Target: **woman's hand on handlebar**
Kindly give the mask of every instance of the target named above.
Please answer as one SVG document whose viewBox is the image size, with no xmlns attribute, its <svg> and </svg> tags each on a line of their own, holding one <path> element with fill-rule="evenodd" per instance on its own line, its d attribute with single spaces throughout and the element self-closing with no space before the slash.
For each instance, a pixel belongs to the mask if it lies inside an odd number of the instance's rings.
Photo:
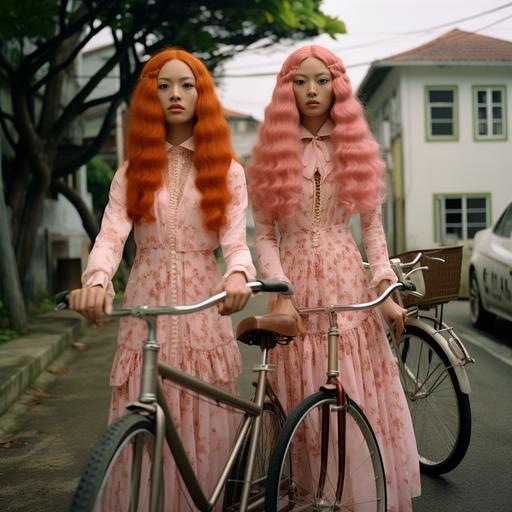
<svg viewBox="0 0 512 512">
<path fill-rule="evenodd" d="M 396 339 L 400 338 L 400 337 L 404 331 L 404 325 L 407 311 L 398 304 L 390 297 L 383 302 L 381 307 L 384 319 L 389 327 L 393 328 L 394 325 L 394 332 Z"/>
<path fill-rule="evenodd" d="M 394 328 L 394 333 L 397 340 L 400 337 L 404 331 L 404 325 L 407 313 L 407 310 L 403 308 L 390 297 L 389 297 L 382 303 L 381 308 L 384 319 L 388 326 L 392 329 Z M 390 281 L 384 280 L 379 284 L 378 291 L 379 295 L 385 292 L 390 285 Z"/>
<path fill-rule="evenodd" d="M 101 285 L 72 290 L 69 296 L 69 307 L 81 314 L 89 321 L 98 326 L 102 325 L 103 317 L 103 313 L 110 315 L 112 312 L 113 299 Z"/>
<path fill-rule="evenodd" d="M 283 314 L 291 316 L 295 319 L 299 332 L 304 332 L 304 327 L 303 320 L 301 316 L 295 307 L 290 297 L 283 296 L 278 294 L 271 303 L 269 313 L 278 314 Z"/>
<path fill-rule="evenodd" d="M 213 295 L 225 290 L 227 296 L 224 300 L 218 304 L 218 310 L 221 315 L 229 315 L 243 309 L 252 295 L 252 291 L 247 287 L 247 283 L 245 275 L 243 272 L 233 272 L 233 273 L 216 285 L 213 291 Z"/>
</svg>

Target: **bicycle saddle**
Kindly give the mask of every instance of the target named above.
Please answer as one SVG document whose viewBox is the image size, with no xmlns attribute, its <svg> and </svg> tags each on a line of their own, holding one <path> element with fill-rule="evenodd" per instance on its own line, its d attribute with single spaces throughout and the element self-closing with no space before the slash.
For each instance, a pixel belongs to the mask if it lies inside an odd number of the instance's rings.
<svg viewBox="0 0 512 512">
<path fill-rule="evenodd" d="M 299 333 L 296 322 L 293 316 L 282 314 L 267 314 L 262 315 L 247 317 L 241 320 L 237 327 L 236 338 L 243 343 L 250 345 L 259 345 L 263 348 L 273 348 L 277 343 L 284 344 L 288 343 Z"/>
</svg>

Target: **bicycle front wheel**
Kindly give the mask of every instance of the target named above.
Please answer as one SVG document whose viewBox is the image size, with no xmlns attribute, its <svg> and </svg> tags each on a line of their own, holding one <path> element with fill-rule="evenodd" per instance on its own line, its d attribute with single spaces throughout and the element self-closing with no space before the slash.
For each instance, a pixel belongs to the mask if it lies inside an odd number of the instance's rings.
<svg viewBox="0 0 512 512">
<path fill-rule="evenodd" d="M 386 512 L 386 490 L 383 464 L 375 435 L 368 421 L 359 407 L 349 399 L 346 418 L 345 454 L 344 483 L 340 502 L 336 500 L 336 489 L 338 478 L 338 463 L 340 452 L 338 448 L 337 427 L 338 412 L 335 392 L 322 391 L 308 397 L 296 407 L 289 417 L 279 437 L 268 471 L 267 492 L 265 505 L 268 512 L 285 511 L 343 511 Z M 321 469 L 321 434 L 322 428 L 325 436 L 328 430 L 329 439 L 325 471 L 325 484 L 319 484 Z M 322 414 L 329 419 L 322 424 Z"/>
<path fill-rule="evenodd" d="M 452 470 L 461 462 L 468 448 L 471 435 L 471 413 L 469 396 L 461 391 L 456 374 L 447 356 L 434 338 L 417 326 L 406 325 L 406 330 L 394 351 L 399 359 L 398 364 L 401 380 L 411 413 L 422 471 L 429 474 L 442 474 Z"/>
<path fill-rule="evenodd" d="M 151 460 L 155 441 L 153 422 L 147 417 L 136 414 L 128 414 L 109 425 L 101 437 L 88 462 L 82 475 L 70 509 L 73 512 L 111 511 L 122 512 L 149 511 Z M 159 503 L 163 506 L 163 495 Z"/>
</svg>

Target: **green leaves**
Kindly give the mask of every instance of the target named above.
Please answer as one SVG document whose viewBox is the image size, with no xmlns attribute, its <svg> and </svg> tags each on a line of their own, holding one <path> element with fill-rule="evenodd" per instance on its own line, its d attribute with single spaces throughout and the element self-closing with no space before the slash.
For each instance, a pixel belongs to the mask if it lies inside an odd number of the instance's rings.
<svg viewBox="0 0 512 512">
<path fill-rule="evenodd" d="M 50 38 L 54 35 L 57 26 L 58 4 L 55 0 L 2 0 L 0 3 L 0 37 L 5 40 L 23 38 Z"/>
</svg>

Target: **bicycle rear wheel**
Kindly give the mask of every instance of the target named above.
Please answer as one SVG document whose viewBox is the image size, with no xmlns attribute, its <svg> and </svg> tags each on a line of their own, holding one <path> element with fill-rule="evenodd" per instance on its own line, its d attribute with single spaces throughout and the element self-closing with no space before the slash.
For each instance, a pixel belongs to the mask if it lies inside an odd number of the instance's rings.
<svg viewBox="0 0 512 512">
<path fill-rule="evenodd" d="M 90 512 L 94 511 L 111 512 L 129 512 L 149 510 L 151 460 L 154 444 L 154 423 L 147 417 L 136 414 L 128 414 L 109 425 L 101 437 L 88 462 L 82 475 L 70 509 L 73 512 Z M 163 507 L 163 489 L 160 502 Z"/>
<path fill-rule="evenodd" d="M 430 474 L 442 474 L 452 470 L 462 461 L 468 448 L 471 435 L 471 413 L 469 396 L 461 391 L 456 374 L 447 356 L 434 338 L 417 326 L 406 325 L 406 330 L 399 341 L 397 356 L 403 364 L 398 364 L 401 380 L 409 406 L 414 427 L 422 472 Z"/>
<path fill-rule="evenodd" d="M 270 463 L 268 474 L 266 502 L 266 512 L 287 511 L 345 511 L 386 512 L 386 490 L 384 470 L 376 438 L 370 425 L 359 407 L 349 399 L 346 420 L 345 479 L 340 503 L 336 501 L 335 496 L 338 473 L 337 417 L 335 392 L 322 391 L 308 397 L 296 407 L 289 417 L 282 431 Z M 329 417 L 329 442 L 325 485 L 319 489 L 320 460 L 321 418 L 325 410 Z"/>
<path fill-rule="evenodd" d="M 264 510 L 264 501 L 268 467 L 272 453 L 276 445 L 279 434 L 285 422 L 285 415 L 274 402 L 269 401 L 264 404 L 260 434 L 257 447 L 248 507 L 248 511 Z M 231 472 L 225 490 L 223 512 L 233 512 L 239 510 L 239 503 L 244 477 L 250 442 L 250 433 L 249 433 Z"/>
</svg>

